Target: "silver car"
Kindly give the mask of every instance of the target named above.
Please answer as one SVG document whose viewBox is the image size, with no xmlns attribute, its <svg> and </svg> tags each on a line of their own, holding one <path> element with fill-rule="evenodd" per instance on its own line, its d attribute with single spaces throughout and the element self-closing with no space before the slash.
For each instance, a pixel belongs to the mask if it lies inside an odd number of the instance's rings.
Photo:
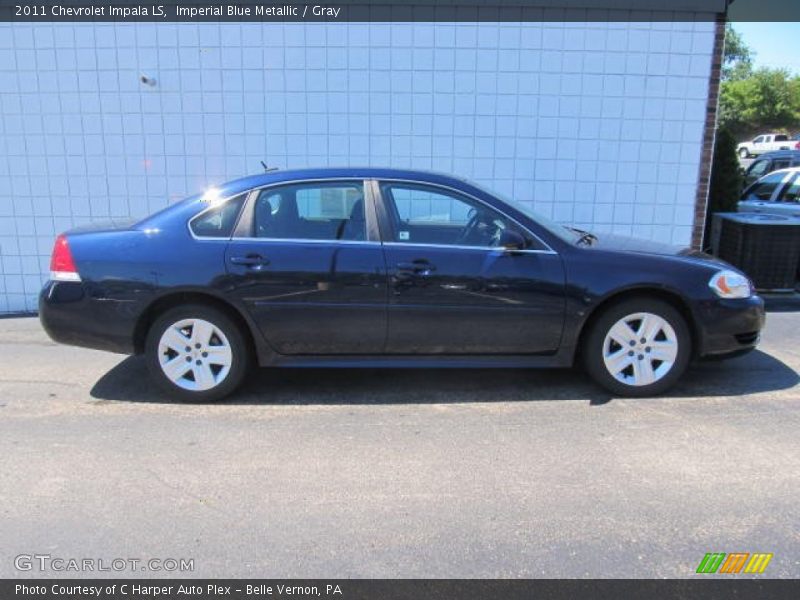
<svg viewBox="0 0 800 600">
<path fill-rule="evenodd" d="M 794 217 L 800 217 L 800 167 L 794 167 L 775 171 L 764 176 L 746 188 L 743 192 L 737 207 L 738 212 L 763 213 Z"/>
</svg>

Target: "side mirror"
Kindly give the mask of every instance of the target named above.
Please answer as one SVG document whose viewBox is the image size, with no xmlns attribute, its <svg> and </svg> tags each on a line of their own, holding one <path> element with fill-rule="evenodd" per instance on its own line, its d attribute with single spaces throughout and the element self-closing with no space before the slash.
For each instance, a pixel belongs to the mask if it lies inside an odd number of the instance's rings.
<svg viewBox="0 0 800 600">
<path fill-rule="evenodd" d="M 506 229 L 501 233 L 498 245 L 505 251 L 511 253 L 525 249 L 526 245 L 526 240 L 521 234 L 516 231 Z"/>
</svg>

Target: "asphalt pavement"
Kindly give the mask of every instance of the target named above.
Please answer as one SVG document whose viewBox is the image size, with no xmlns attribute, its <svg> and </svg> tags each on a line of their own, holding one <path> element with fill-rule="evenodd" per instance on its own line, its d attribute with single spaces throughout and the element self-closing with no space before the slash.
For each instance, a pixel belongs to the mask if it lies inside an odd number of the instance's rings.
<svg viewBox="0 0 800 600">
<path fill-rule="evenodd" d="M 695 568 L 707 552 L 766 552 L 775 554 L 763 577 L 800 577 L 800 393 L 800 312 L 770 313 L 761 349 L 737 360 L 696 365 L 669 396 L 639 400 L 614 399 L 595 387 L 580 371 L 260 370 L 231 401 L 211 406 L 170 403 L 148 382 L 143 360 L 53 344 L 33 318 L 0 320 L 0 577 L 63 576 L 322 577 L 696 577 Z M 193 559 L 193 572 L 62 572 L 16 569 L 15 557 L 36 554 L 65 559 Z"/>
</svg>

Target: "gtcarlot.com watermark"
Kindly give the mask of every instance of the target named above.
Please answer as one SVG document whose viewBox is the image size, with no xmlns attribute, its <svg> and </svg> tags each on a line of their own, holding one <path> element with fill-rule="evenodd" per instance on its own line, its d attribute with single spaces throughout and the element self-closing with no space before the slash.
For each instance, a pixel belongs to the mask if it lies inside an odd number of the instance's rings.
<svg viewBox="0 0 800 600">
<path fill-rule="evenodd" d="M 19 554 L 14 559 L 14 566 L 18 571 L 59 572 L 74 572 L 78 573 L 97 572 L 194 572 L 194 559 L 178 558 L 151 558 L 147 559 L 135 558 L 89 558 L 59 557 L 48 554 Z"/>
</svg>

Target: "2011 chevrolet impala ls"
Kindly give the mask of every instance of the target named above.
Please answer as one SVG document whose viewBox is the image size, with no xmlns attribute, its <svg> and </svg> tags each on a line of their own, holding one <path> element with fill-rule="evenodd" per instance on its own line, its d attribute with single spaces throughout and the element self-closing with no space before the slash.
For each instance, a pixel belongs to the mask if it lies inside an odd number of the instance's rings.
<svg viewBox="0 0 800 600">
<path fill-rule="evenodd" d="M 153 377 L 168 393 L 186 400 L 216 400 L 234 391 L 252 365 L 290 367 L 568 367 L 579 360 L 596 381 L 613 393 L 632 397 L 658 394 L 673 385 L 694 358 L 737 355 L 756 347 L 764 320 L 763 303 L 746 277 L 731 266 L 700 253 L 611 235 L 596 235 L 558 225 L 465 180 L 428 172 L 368 168 L 275 171 L 237 180 L 182 201 L 136 223 L 93 225 L 58 236 L 51 260 L 51 276 L 40 296 L 40 318 L 49 335 L 58 342 L 125 353 L 144 353 Z"/>
</svg>

